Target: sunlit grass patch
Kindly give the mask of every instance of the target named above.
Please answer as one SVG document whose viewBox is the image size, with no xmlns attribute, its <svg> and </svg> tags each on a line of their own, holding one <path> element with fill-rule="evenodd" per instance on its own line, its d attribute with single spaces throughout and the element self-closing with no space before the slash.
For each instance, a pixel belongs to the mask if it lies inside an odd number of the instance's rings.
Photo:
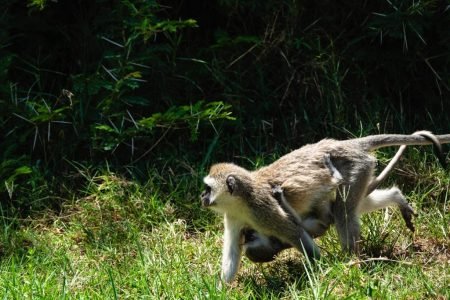
<svg viewBox="0 0 450 300">
<path fill-rule="evenodd" d="M 448 236 L 448 174 L 436 165 L 426 166 L 422 163 L 411 166 L 406 162 L 399 165 L 400 171 L 396 171 L 399 184 L 417 212 L 415 234 L 409 232 L 397 210 L 393 208 L 368 214 L 362 218 L 362 252 L 360 257 L 342 255 L 335 230 L 331 228 L 326 235 L 317 240 L 323 254 L 322 260 L 311 267 L 303 256 L 292 249 L 282 252 L 274 262 L 266 264 L 254 264 L 244 258 L 235 282 L 228 286 L 221 284 L 219 278 L 223 228 L 221 218 L 201 208 L 197 199 L 198 185 L 184 178 L 173 179 L 173 186 L 158 187 L 154 182 L 141 183 L 107 172 L 92 176 L 79 196 L 65 201 L 60 211 L 46 210 L 26 219 L 21 219 L 3 212 L 0 251 L 0 292 L 6 299 L 41 298 L 86 298 L 199 299 L 208 298 L 231 299 L 330 299 L 393 298 L 397 299 L 448 298 L 450 248 Z M 417 170 L 424 176 L 416 178 L 414 189 L 404 180 L 402 170 Z"/>
</svg>

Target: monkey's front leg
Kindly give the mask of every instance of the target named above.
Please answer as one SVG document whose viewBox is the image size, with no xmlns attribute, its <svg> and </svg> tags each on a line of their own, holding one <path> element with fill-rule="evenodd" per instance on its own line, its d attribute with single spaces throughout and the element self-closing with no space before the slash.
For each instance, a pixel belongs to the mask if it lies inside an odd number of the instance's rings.
<svg viewBox="0 0 450 300">
<path fill-rule="evenodd" d="M 223 241 L 222 264 L 221 279 L 227 283 L 230 283 L 234 278 L 236 274 L 239 269 L 241 257 L 241 231 L 244 225 L 238 220 L 226 214 L 224 216 L 224 237 Z"/>
</svg>

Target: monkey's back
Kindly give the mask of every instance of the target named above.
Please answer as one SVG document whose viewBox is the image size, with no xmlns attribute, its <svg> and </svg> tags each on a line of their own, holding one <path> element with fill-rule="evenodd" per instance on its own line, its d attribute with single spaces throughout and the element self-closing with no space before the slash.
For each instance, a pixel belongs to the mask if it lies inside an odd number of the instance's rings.
<svg viewBox="0 0 450 300">
<path fill-rule="evenodd" d="M 334 199 L 336 189 L 339 183 L 332 175 L 329 168 L 325 164 L 324 159 L 326 155 L 330 155 L 333 165 L 344 175 L 343 181 L 351 181 L 351 171 L 354 166 L 368 161 L 373 162 L 372 157 L 357 145 L 344 141 L 338 141 L 330 139 L 324 139 L 317 143 L 306 145 L 283 156 L 271 164 L 258 170 L 254 171 L 254 175 L 258 182 L 267 184 L 269 186 L 281 185 L 286 198 L 296 211 L 300 213 L 307 213 L 311 208 L 311 203 L 317 203 L 317 199 L 324 201 L 329 201 Z"/>
</svg>

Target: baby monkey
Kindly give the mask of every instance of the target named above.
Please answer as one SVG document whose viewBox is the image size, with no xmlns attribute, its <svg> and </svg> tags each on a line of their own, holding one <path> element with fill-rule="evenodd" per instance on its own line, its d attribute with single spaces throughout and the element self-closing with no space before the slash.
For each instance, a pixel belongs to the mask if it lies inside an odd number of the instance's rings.
<svg viewBox="0 0 450 300">
<path fill-rule="evenodd" d="M 434 143 L 426 136 L 433 136 L 439 144 L 450 143 L 450 135 L 435 136 L 428 132 L 422 132 L 411 135 L 399 135 L 391 134 L 370 136 L 342 141 L 325 139 L 315 144 L 306 145 L 283 156 L 271 164 L 254 171 L 250 171 L 231 163 L 221 163 L 213 165 L 204 180 L 206 188 L 201 197 L 203 205 L 224 215 L 224 240 L 222 258 L 222 279 L 227 282 L 232 281 L 239 268 L 242 251 L 251 259 L 265 261 L 271 260 L 279 251 L 292 246 L 312 259 L 320 257 L 319 249 L 311 237 L 321 236 L 329 228 L 330 224 L 335 224 L 343 251 L 357 252 L 360 235 L 359 218 L 361 214 L 393 205 L 399 206 L 406 216 L 412 217 L 412 209 L 398 188 L 382 189 L 375 189 L 381 180 L 373 177 L 376 159 L 371 155 L 371 151 L 383 147 L 398 145 L 422 145 Z M 258 255 L 265 252 L 269 253 L 263 257 Z"/>
<path fill-rule="evenodd" d="M 317 209 L 318 215 L 311 214 L 302 221 L 300 217 L 285 198 L 281 185 L 277 185 L 272 188 L 272 195 L 278 202 L 281 207 L 292 221 L 301 226 L 302 226 L 311 237 L 315 237 L 323 235 L 332 222 L 331 207 L 326 207 L 323 205 Z M 244 240 L 243 249 L 245 256 L 254 262 L 265 262 L 272 261 L 278 253 L 285 249 L 289 248 L 292 246 L 282 242 L 275 237 L 265 237 L 260 235 L 255 231 L 249 228 L 244 228 L 243 230 Z M 324 164 L 328 169 L 331 175 L 338 185 L 343 179 L 343 177 L 335 167 L 331 161 L 330 154 L 327 153 L 323 159 Z"/>
</svg>

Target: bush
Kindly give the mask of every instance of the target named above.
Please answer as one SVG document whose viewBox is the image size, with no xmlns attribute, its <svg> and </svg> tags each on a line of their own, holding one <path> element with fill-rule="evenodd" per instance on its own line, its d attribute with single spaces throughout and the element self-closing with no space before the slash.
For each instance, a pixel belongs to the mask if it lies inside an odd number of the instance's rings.
<svg viewBox="0 0 450 300">
<path fill-rule="evenodd" d="M 0 23 L 0 122 L 2 129 L 0 156 L 4 167 L 0 170 L 1 192 L 11 195 L 18 183 L 32 189 L 31 178 L 39 182 L 70 173 L 72 161 L 93 166 L 107 164 L 115 168 L 176 160 L 182 157 L 203 167 L 210 161 L 248 155 L 259 156 L 278 150 L 284 151 L 324 136 L 347 138 L 349 133 L 408 132 L 424 128 L 439 132 L 450 131 L 448 116 L 450 45 L 450 13 L 444 1 L 325 2 L 269 1 L 201 1 L 197 2 L 115 1 L 98 0 L 89 2 L 32 0 L 27 3 L 19 0 L 8 0 Z"/>
</svg>

